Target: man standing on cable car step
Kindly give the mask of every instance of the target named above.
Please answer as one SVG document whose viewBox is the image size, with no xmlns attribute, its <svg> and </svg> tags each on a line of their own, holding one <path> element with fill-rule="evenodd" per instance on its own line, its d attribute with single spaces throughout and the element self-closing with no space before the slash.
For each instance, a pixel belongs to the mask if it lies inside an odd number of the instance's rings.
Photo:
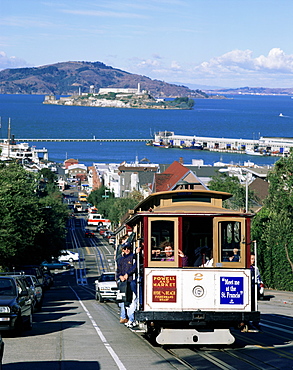
<svg viewBox="0 0 293 370">
<path fill-rule="evenodd" d="M 131 294 L 130 297 L 129 302 L 122 302 L 121 311 L 126 307 L 129 320 L 125 325 L 131 329 L 139 324 L 134 320 L 134 312 L 136 307 L 137 301 L 137 295 L 136 282 L 134 276 L 137 268 L 134 254 L 131 252 L 132 248 L 131 243 L 126 243 L 123 247 L 122 252 L 122 256 L 118 259 L 117 263 L 117 267 L 116 274 L 118 279 L 122 282 L 127 282 L 127 288 L 129 292 L 129 289 Z M 126 298 L 128 295 L 126 292 Z"/>
</svg>

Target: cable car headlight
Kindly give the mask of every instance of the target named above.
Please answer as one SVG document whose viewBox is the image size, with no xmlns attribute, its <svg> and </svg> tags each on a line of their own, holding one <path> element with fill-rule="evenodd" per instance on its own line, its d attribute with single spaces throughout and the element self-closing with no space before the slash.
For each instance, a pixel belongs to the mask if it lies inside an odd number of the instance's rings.
<svg viewBox="0 0 293 370">
<path fill-rule="evenodd" d="M 198 285 L 194 287 L 192 293 L 193 291 L 193 293 L 196 298 L 200 298 L 204 295 L 204 291 L 205 292 L 203 287 L 199 285 Z"/>
</svg>

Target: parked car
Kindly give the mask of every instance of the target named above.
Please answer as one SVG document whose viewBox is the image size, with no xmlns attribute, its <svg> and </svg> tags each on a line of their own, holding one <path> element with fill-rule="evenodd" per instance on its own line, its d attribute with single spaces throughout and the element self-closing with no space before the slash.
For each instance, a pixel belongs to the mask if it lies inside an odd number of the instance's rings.
<svg viewBox="0 0 293 370">
<path fill-rule="evenodd" d="M 44 281 L 45 289 L 48 289 L 54 285 L 54 278 L 51 272 L 46 266 L 42 266 L 43 273 L 44 277 Z"/>
<path fill-rule="evenodd" d="M 103 238 L 108 238 L 108 236 L 110 232 L 111 231 L 107 230 L 102 234 Z"/>
<path fill-rule="evenodd" d="M 34 311 L 40 310 L 42 306 L 43 300 L 43 291 L 42 287 L 40 283 L 34 275 L 25 275 L 26 282 L 30 292 L 31 298 L 33 302 Z"/>
<path fill-rule="evenodd" d="M 91 230 L 87 229 L 85 229 L 85 237 L 91 237 L 89 238 L 95 237 L 95 233 Z"/>
<path fill-rule="evenodd" d="M 95 295 L 96 299 L 97 300 L 101 303 L 108 299 L 116 299 L 117 292 L 118 288 L 117 287 L 117 283 L 115 277 L 115 273 L 111 272 L 104 272 L 95 282 L 96 291 Z"/>
<path fill-rule="evenodd" d="M 109 230 L 108 230 L 106 231 L 105 232 L 103 235 L 104 238 L 108 239 L 113 235 L 115 234 L 111 231 Z"/>
<path fill-rule="evenodd" d="M 49 288 L 49 286 L 47 286 L 43 270 L 42 269 L 39 265 L 24 265 L 17 268 L 16 271 L 21 272 L 26 275 L 32 275 L 36 276 L 37 280 L 39 281 L 41 285 L 43 290 L 45 290 Z"/>
<path fill-rule="evenodd" d="M 0 276 L 0 331 L 13 331 L 18 334 L 23 329 L 31 329 L 33 324 L 32 322 L 33 304 L 25 278 L 23 275 L 9 275 L 5 274 Z"/>
<path fill-rule="evenodd" d="M 102 237 L 103 235 L 106 231 L 107 231 L 109 230 L 105 228 L 101 228 L 99 229 L 99 233 Z"/>
<path fill-rule="evenodd" d="M 0 335 L 0 370 L 2 369 L 2 363 L 4 351 L 4 342 L 3 342 L 1 334 Z"/>
<path fill-rule="evenodd" d="M 115 245 L 116 240 L 115 236 L 111 236 L 109 239 L 109 244 L 114 245 Z"/>
<path fill-rule="evenodd" d="M 58 258 L 59 261 L 62 262 L 78 262 L 79 260 L 79 253 L 70 251 L 71 250 L 61 250 L 60 252 L 60 256 Z"/>
<path fill-rule="evenodd" d="M 70 263 L 68 262 L 60 262 L 57 260 L 52 260 L 51 262 L 43 261 L 41 265 L 46 267 L 50 270 L 68 270 L 72 267 Z"/>
</svg>

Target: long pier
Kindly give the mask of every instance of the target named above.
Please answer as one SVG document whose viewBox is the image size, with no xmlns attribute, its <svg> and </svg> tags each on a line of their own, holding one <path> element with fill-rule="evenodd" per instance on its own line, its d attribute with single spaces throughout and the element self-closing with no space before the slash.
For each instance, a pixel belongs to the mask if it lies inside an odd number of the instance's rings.
<svg viewBox="0 0 293 370">
<path fill-rule="evenodd" d="M 145 139 L 122 139 L 108 138 L 110 139 L 97 138 L 93 137 L 95 138 L 80 138 L 76 139 L 66 138 L 15 138 L 14 140 L 17 142 L 148 142 L 152 140 L 151 138 Z M 2 139 L 1 141 L 8 140 L 6 139 Z"/>
<path fill-rule="evenodd" d="M 225 152 L 244 153 L 252 155 L 279 155 L 288 154 L 293 146 L 293 138 L 287 137 L 261 137 L 258 139 L 245 139 L 206 137 L 178 135 L 171 131 L 162 131 L 156 133 L 151 145 L 169 148 L 179 148 L 188 149 L 199 148 L 204 150 Z"/>
<path fill-rule="evenodd" d="M 232 153 L 243 153 L 251 155 L 272 155 L 281 156 L 285 154 L 289 154 L 291 148 L 293 148 L 293 138 L 279 137 L 261 137 L 258 139 L 245 139 L 205 137 L 194 136 L 176 135 L 174 132 L 168 131 L 155 132 L 154 139 L 150 138 L 97 138 L 94 136 L 91 138 L 14 138 L 14 142 L 21 142 L 25 143 L 32 142 L 76 142 L 74 143 L 83 142 L 143 142 L 149 145 L 158 146 L 166 148 L 196 149 L 196 145 L 203 149 L 203 150 Z M 0 142 L 6 143 L 8 139 L 0 139 Z"/>
</svg>

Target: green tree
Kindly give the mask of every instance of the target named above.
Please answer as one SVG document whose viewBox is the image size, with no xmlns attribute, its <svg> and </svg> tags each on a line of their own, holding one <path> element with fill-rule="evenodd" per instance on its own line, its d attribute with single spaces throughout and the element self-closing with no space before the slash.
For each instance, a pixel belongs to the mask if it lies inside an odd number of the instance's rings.
<svg viewBox="0 0 293 370">
<path fill-rule="evenodd" d="M 110 192 L 105 186 L 91 192 L 88 198 L 89 202 L 97 207 L 99 213 L 103 214 L 105 218 L 109 218 L 114 226 L 117 226 L 121 220 L 121 219 L 129 210 L 134 208 L 136 204 L 143 199 L 142 195 L 139 191 L 133 190 L 127 198 L 115 198 L 114 193 Z M 108 197 L 104 198 L 106 193 Z"/>
<path fill-rule="evenodd" d="M 133 190 L 130 194 L 129 196 L 134 199 L 136 203 L 138 203 L 144 199 L 144 198 L 141 192 L 137 190 Z"/>
<path fill-rule="evenodd" d="M 58 179 L 57 175 L 54 173 L 48 168 L 42 168 L 39 173 L 40 174 L 42 178 L 44 178 L 46 182 L 51 183 L 55 183 Z"/>
<path fill-rule="evenodd" d="M 252 224 L 252 238 L 257 239 L 258 251 L 258 260 L 265 284 L 271 288 L 289 290 L 293 290 L 293 175 L 293 161 L 292 152 L 288 158 L 282 158 L 276 162 L 274 168 L 268 175 L 269 185 L 269 193 L 264 203 L 263 209 L 255 217 Z"/>
<path fill-rule="evenodd" d="M 0 164 L 0 216 L 1 220 L 0 239 L 0 258 L 2 266 L 6 266 L 15 259 L 16 256 L 24 253 L 30 246 L 34 244 L 35 237 L 43 225 L 40 219 L 40 213 L 37 194 L 36 192 L 37 186 L 36 176 L 26 171 L 17 164 L 13 163 L 8 165 L 4 164 Z"/>
<path fill-rule="evenodd" d="M 237 210 L 244 209 L 246 208 L 246 191 L 245 186 L 241 185 L 238 178 L 235 176 L 230 176 L 225 173 L 219 173 L 213 177 L 209 184 L 209 189 L 212 190 L 226 192 L 231 193 L 233 196 L 222 203 L 225 208 Z M 257 201 L 257 198 L 254 192 L 248 189 L 248 207 L 252 207 L 253 201 Z"/>
<path fill-rule="evenodd" d="M 99 188 L 95 190 L 92 191 L 87 198 L 88 202 L 93 205 L 97 208 L 99 213 L 102 213 L 99 208 L 99 204 L 105 200 L 106 199 L 110 199 L 114 198 L 114 193 L 110 191 L 107 187 L 103 185 Z"/>
<path fill-rule="evenodd" d="M 18 164 L 12 163 L 8 165 L 4 164 L 0 164 L 0 217 L 1 221 L 0 238 L 0 259 L 2 267 L 10 267 L 26 263 L 39 263 L 44 256 L 52 255 L 57 248 L 59 248 L 64 241 L 65 231 L 65 223 L 68 216 L 68 212 L 66 206 L 62 204 L 62 200 L 61 193 L 54 188 L 54 191 L 47 191 L 46 195 L 39 196 L 39 176 L 26 171 Z"/>
<path fill-rule="evenodd" d="M 110 219 L 113 225 L 113 226 L 117 226 L 121 220 L 121 219 L 129 210 L 134 208 L 138 201 L 131 197 L 127 197 L 129 198 L 112 198 L 104 200 L 103 201 L 99 203 L 98 208 L 99 212 L 105 216 L 105 217 Z"/>
<path fill-rule="evenodd" d="M 185 107 L 192 108 L 194 105 L 194 100 L 187 97 L 177 97 L 170 103 L 173 105 L 181 107 Z"/>
<path fill-rule="evenodd" d="M 121 220 L 126 213 L 130 210 L 134 208 L 137 203 L 137 202 L 134 198 L 130 197 L 126 198 L 117 198 L 113 199 L 113 203 L 112 204 L 110 208 L 109 206 L 109 211 L 108 216 L 112 223 L 116 226 L 118 226 Z"/>
<path fill-rule="evenodd" d="M 39 200 L 39 206 L 41 213 L 42 227 L 36 236 L 34 246 L 35 253 L 34 254 L 36 257 L 34 262 L 37 263 L 43 260 L 49 260 L 53 256 L 58 257 L 59 251 L 65 247 L 66 230 L 65 226 L 68 219 L 68 210 L 66 205 L 62 203 L 62 197 L 60 192 L 56 191 L 47 195 Z"/>
</svg>

